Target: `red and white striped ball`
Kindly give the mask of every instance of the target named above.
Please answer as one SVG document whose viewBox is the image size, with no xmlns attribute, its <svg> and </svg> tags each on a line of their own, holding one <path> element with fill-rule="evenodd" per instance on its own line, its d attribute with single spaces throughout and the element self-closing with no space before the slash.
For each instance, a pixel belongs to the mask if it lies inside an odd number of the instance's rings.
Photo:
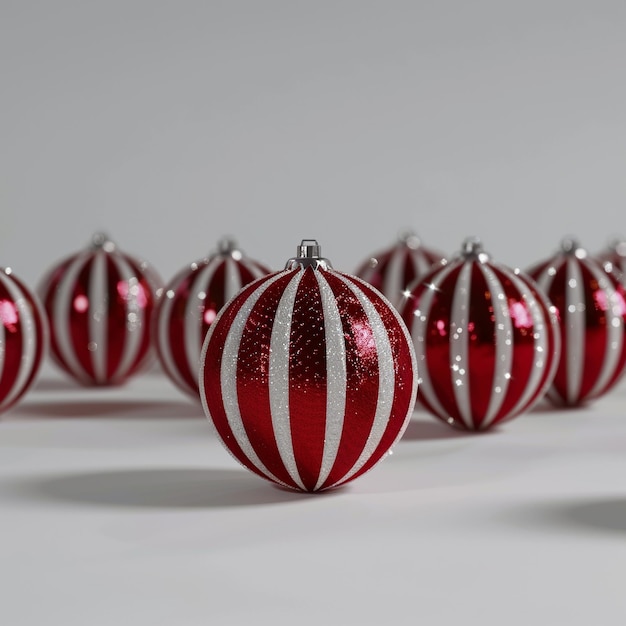
<svg viewBox="0 0 626 626">
<path fill-rule="evenodd" d="M 544 290 L 558 311 L 562 336 L 562 344 L 560 364 L 548 396 L 554 403 L 575 406 L 604 394 L 617 382 L 624 371 L 626 360 L 626 309 L 625 292 L 616 275 L 607 273 L 599 262 L 591 258 L 577 242 L 568 239 L 563 242 L 560 252 L 531 268 L 529 272 Z"/>
<path fill-rule="evenodd" d="M 356 275 L 369 283 L 384 294 L 395 306 L 401 305 L 404 292 L 413 284 L 432 270 L 434 265 L 445 263 L 443 255 L 436 250 L 425 247 L 414 233 L 407 233 L 401 237 L 395 245 L 374 255 L 362 263 L 356 271 Z"/>
<path fill-rule="evenodd" d="M 321 258 L 315 240 L 302 242 L 298 257 L 289 261 L 285 270 L 268 275 L 245 287 L 221 312 L 210 329 L 203 347 L 200 389 L 204 409 L 225 446 L 240 463 L 259 476 L 289 488 L 310 492 L 336 487 L 363 475 L 381 460 L 405 430 L 413 410 L 417 387 L 415 357 L 408 332 L 397 312 L 379 292 L 356 277 L 333 270 L 327 260 Z"/>
<path fill-rule="evenodd" d="M 401 314 L 410 330 L 416 352 L 420 379 L 420 400 L 430 412 L 452 426 L 468 430 L 486 430 L 527 410 L 544 395 L 554 375 L 557 363 L 560 338 L 556 316 L 550 304 L 531 279 L 522 273 L 491 261 L 478 240 L 470 239 L 464 243 L 462 253 L 442 268 L 435 270 L 414 287 L 407 296 Z"/>
<path fill-rule="evenodd" d="M 45 314 L 37 298 L 25 284 L 15 277 L 10 268 L 0 268 L 0 412 L 4 412 L 18 401 L 33 383 L 39 370 L 47 349 L 47 328 Z"/>
<path fill-rule="evenodd" d="M 120 251 L 105 235 L 97 234 L 93 239 L 92 245 L 55 265 L 41 282 L 40 293 L 49 320 L 52 356 L 59 366 L 80 382 L 87 385 L 113 385 L 121 383 L 145 365 L 152 354 L 150 332 L 152 315 L 161 285 L 158 277 L 148 264 Z"/>
<path fill-rule="evenodd" d="M 155 341 L 159 358 L 165 372 L 182 389 L 198 398 L 199 388 L 198 378 L 202 345 L 207 332 L 222 307 L 247 284 L 269 273 L 269 269 L 252 259 L 245 257 L 232 240 L 226 239 L 220 242 L 218 252 L 191 265 L 179 272 L 164 289 L 164 295 L 157 307 Z"/>
</svg>

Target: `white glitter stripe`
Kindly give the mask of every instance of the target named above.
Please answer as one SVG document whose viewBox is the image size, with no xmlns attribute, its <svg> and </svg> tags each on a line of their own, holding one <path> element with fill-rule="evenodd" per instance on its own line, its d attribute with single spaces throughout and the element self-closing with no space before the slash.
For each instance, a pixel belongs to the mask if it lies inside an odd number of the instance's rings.
<svg viewBox="0 0 626 626">
<path fill-rule="evenodd" d="M 122 254 L 111 254 L 110 258 L 115 265 L 120 276 L 119 280 L 125 282 L 128 290 L 125 305 L 125 329 L 122 355 L 118 366 L 113 375 L 116 379 L 125 377 L 129 370 L 135 365 L 146 329 L 145 311 L 138 303 L 139 290 L 142 289 L 133 268 Z"/>
<path fill-rule="evenodd" d="M 288 284 L 282 295 L 276 312 L 270 340 L 269 377 L 269 394 L 271 415 L 275 438 L 279 453 L 284 465 L 293 481 L 302 489 L 306 490 L 298 471 L 294 453 L 290 421 L 289 392 L 290 381 L 289 373 L 291 324 L 297 289 L 305 272 L 301 269 Z"/>
<path fill-rule="evenodd" d="M 556 263 L 544 268 L 536 280 L 537 285 L 545 294 L 549 294 L 551 286 L 557 273 L 558 268 L 562 266 L 564 262 L 562 257 L 558 267 Z M 562 311 L 563 333 L 561 335 L 561 326 L 559 323 L 558 348 L 557 356 L 554 360 L 553 368 L 556 370 L 559 367 L 562 355 L 562 348 L 561 344 L 566 342 L 565 329 L 565 320 L 566 311 Z M 555 404 L 562 404 L 564 399 L 553 384 L 553 379 L 546 392 L 546 397 Z"/>
<path fill-rule="evenodd" d="M 450 416 L 441 403 L 432 385 L 426 361 L 426 327 L 435 295 L 440 290 L 440 286 L 454 269 L 458 267 L 458 263 L 452 263 L 434 276 L 433 281 L 423 293 L 419 304 L 420 308 L 415 311 L 410 330 L 412 342 L 415 350 L 419 375 L 418 381 L 421 394 L 436 413 L 444 419 L 448 419 Z"/>
<path fill-rule="evenodd" d="M 490 291 L 494 317 L 495 330 L 494 334 L 495 354 L 494 372 L 491 395 L 487 412 L 479 428 L 484 429 L 491 425 L 502 405 L 508 389 L 513 356 L 513 338 L 512 325 L 507 301 L 503 286 L 493 271 L 486 264 L 479 264 L 480 269 L 486 281 Z"/>
<path fill-rule="evenodd" d="M 6 332 L 4 324 L 0 322 L 0 380 L 1 382 L 4 371 L 5 361 L 5 338 Z M 0 281 L 6 288 L 8 279 L 5 278 L 4 271 L 0 269 Z M 0 406 L 4 406 L 1 403 Z"/>
<path fill-rule="evenodd" d="M 471 276 L 473 261 L 466 261 L 463 266 L 458 276 L 453 295 L 450 323 L 450 364 L 454 395 L 462 420 L 469 429 L 474 429 L 471 410 L 469 382 L 469 334 L 468 330 L 470 293 L 471 287 Z"/>
<path fill-rule="evenodd" d="M 557 271 L 557 267 L 553 265 L 546 268 L 544 268 L 541 273 L 535 281 L 540 288 L 544 293 L 548 294 L 553 281 Z"/>
<path fill-rule="evenodd" d="M 544 383 L 544 386 L 540 393 L 543 395 L 552 385 L 559 366 L 562 350 L 562 343 L 561 330 L 556 311 L 556 307 L 554 307 L 546 295 L 545 303 L 548 308 L 549 313 L 546 321 L 546 325 L 553 326 L 554 329 L 551 366 Z M 546 352 L 546 359 L 550 356 Z M 547 344 L 549 349 L 549 340 Z"/>
<path fill-rule="evenodd" d="M 240 290 L 242 286 L 242 281 L 239 268 L 237 262 L 232 257 L 228 256 L 225 260 L 225 302 L 227 302 L 235 296 Z"/>
<path fill-rule="evenodd" d="M 42 338 L 35 338 L 35 320 L 31 309 L 24 294 L 17 284 L 13 280 L 9 279 L 3 282 L 9 294 L 17 309 L 18 317 L 22 339 L 22 351 L 18 373 L 10 390 L 2 404 L 6 406 L 10 405 L 13 401 L 22 391 L 32 371 L 34 364 L 36 349 L 36 341 Z M 4 325 L 0 322 L 4 335 L 5 330 Z M 0 339 L 0 342 L 4 339 L 3 335 Z"/>
<path fill-rule="evenodd" d="M 530 311 L 533 322 L 533 331 L 534 347 L 533 362 L 529 378 L 525 386 L 524 391 L 509 413 L 511 418 L 521 411 L 531 409 L 528 403 L 537 391 L 548 366 L 548 362 L 551 357 L 548 353 L 549 342 L 550 322 L 539 305 L 529 286 L 514 273 L 503 269 L 520 294 L 522 299 Z M 558 363 L 558 359 L 552 357 L 551 372 L 546 379 L 549 385 L 555 368 Z M 535 399 L 535 403 L 541 399 L 541 394 Z"/>
<path fill-rule="evenodd" d="M 576 403 L 580 397 L 585 355 L 585 317 L 586 313 L 584 309 L 585 301 L 584 287 L 582 281 L 582 273 L 577 259 L 568 257 L 566 269 L 565 302 L 566 310 L 564 314 L 566 323 L 565 329 L 567 352 L 566 368 L 567 376 L 567 401 L 571 404 Z M 579 308 L 582 303 L 583 311 Z"/>
<path fill-rule="evenodd" d="M 616 277 L 620 282 L 623 287 L 626 288 L 626 257 L 620 255 L 619 260 L 612 265 L 617 269 L 616 273 Z"/>
<path fill-rule="evenodd" d="M 420 252 L 416 252 L 412 254 L 411 253 L 410 257 L 413 263 L 415 274 L 418 280 L 427 273 L 429 272 L 433 265 L 429 259 L 424 253 Z"/>
<path fill-rule="evenodd" d="M 383 287 L 382 291 L 393 304 L 395 307 L 399 303 L 406 285 L 403 284 L 402 277 L 404 274 L 404 265 L 406 253 L 404 247 L 397 247 L 393 252 L 389 261 L 384 277 Z"/>
<path fill-rule="evenodd" d="M 327 479 L 336 459 L 342 434 L 345 414 L 347 389 L 347 370 L 345 340 L 342 323 L 335 296 L 326 279 L 320 271 L 316 271 L 315 275 L 320 291 L 325 329 L 327 398 L 325 433 L 321 467 L 319 478 L 313 490 L 319 489 Z"/>
<path fill-rule="evenodd" d="M 95 251 L 91 264 L 88 285 L 89 308 L 88 331 L 89 343 L 87 347 L 94 373 L 94 378 L 99 384 L 107 381 L 107 340 L 108 310 L 106 253 L 100 249 Z"/>
<path fill-rule="evenodd" d="M 387 428 L 395 395 L 395 372 L 392 351 L 387 330 L 380 316 L 371 302 L 357 286 L 340 274 L 336 273 L 337 277 L 342 280 L 357 298 L 367 317 L 373 336 L 376 347 L 379 377 L 378 399 L 373 423 L 364 448 L 359 457 L 351 469 L 334 484 L 344 482 L 348 480 L 361 469 L 370 458 L 379 444 Z"/>
<path fill-rule="evenodd" d="M 92 253 L 88 250 L 78 254 L 74 260 L 67 266 L 53 296 L 53 321 L 55 338 L 61 358 L 71 372 L 80 380 L 91 382 L 90 378 L 77 358 L 70 331 L 70 309 L 74 305 L 73 292 L 78 276 Z"/>
<path fill-rule="evenodd" d="M 226 417 L 236 442 L 250 462 L 263 474 L 270 479 L 285 486 L 290 486 L 275 476 L 264 465 L 254 450 L 245 430 L 239 407 L 237 391 L 237 369 L 241 340 L 246 323 L 254 306 L 267 288 L 284 276 L 286 272 L 281 272 L 263 283 L 246 298 L 232 322 L 224 343 L 220 377 L 223 405 Z M 218 315 L 208 332 L 204 344 L 201 359 L 203 365 L 212 332 L 217 327 Z M 202 393 L 202 400 L 205 413 L 210 417 L 210 412 L 205 398 L 206 394 Z M 202 364 L 200 375 L 200 383 L 203 387 L 204 377 Z M 217 436 L 221 439 L 219 432 L 215 428 Z"/>
<path fill-rule="evenodd" d="M 203 333 L 203 318 L 207 299 L 209 298 L 209 286 L 217 269 L 224 259 L 216 255 L 197 274 L 189 288 L 188 297 L 185 307 L 183 332 L 184 342 L 184 352 L 186 363 L 190 371 L 197 377 L 200 365 L 200 354 L 204 338 Z M 205 298 L 199 298 L 199 293 L 205 293 Z M 225 302 L 230 299 L 226 297 Z"/>
<path fill-rule="evenodd" d="M 383 294 L 379 294 L 380 299 L 389 307 L 389 311 L 394 317 L 402 333 L 408 349 L 411 363 L 411 370 L 414 374 L 411 378 L 411 390 L 405 418 L 403 423 L 399 430 L 395 439 L 389 448 L 389 452 L 402 437 L 409 423 L 413 413 L 415 405 L 418 387 L 418 369 L 416 356 L 411 336 L 407 327 L 399 312 L 395 309 L 391 303 Z M 371 285 L 359 277 L 351 276 L 352 281 L 360 284 L 365 288 L 371 288 Z"/>
<path fill-rule="evenodd" d="M 5 403 L 10 404 L 22 392 L 32 372 L 35 365 L 35 360 L 38 341 L 43 341 L 43 337 L 36 337 L 36 322 L 30 305 L 22 291 L 16 284 L 15 289 L 15 303 L 17 307 L 22 331 L 23 347 L 19 373 L 10 394 L 5 399 Z"/>
<path fill-rule="evenodd" d="M 159 309 L 157 321 L 157 341 L 159 348 L 163 366 L 166 371 L 176 382 L 182 389 L 189 390 L 188 384 L 183 378 L 180 373 L 174 359 L 169 336 L 169 326 L 172 313 L 172 309 L 175 301 L 175 297 L 168 297 L 167 292 L 172 292 L 175 294 L 181 283 L 187 275 L 187 269 L 177 275 L 170 283 L 171 287 L 163 294 Z"/>
<path fill-rule="evenodd" d="M 621 309 L 616 292 L 607 275 L 599 268 L 589 263 L 587 267 L 597 282 L 600 289 L 604 290 L 607 296 L 608 309 L 604 312 L 606 333 L 606 344 L 602 368 L 592 388 L 588 394 L 589 399 L 601 393 L 614 375 L 622 349 L 624 329 Z"/>
</svg>

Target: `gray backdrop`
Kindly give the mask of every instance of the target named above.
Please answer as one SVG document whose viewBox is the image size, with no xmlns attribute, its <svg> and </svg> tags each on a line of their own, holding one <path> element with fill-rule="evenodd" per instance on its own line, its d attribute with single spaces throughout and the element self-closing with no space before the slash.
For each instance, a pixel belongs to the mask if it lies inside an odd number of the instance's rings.
<svg viewBox="0 0 626 626">
<path fill-rule="evenodd" d="M 185 264 L 212 250 L 221 235 L 235 234 L 245 252 L 279 269 L 302 237 L 316 237 L 337 269 L 351 271 L 370 253 L 393 242 L 401 229 L 414 228 L 426 242 L 451 254 L 467 235 L 479 235 L 497 260 L 523 267 L 552 253 L 562 236 L 575 233 L 592 252 L 602 248 L 610 236 L 624 232 L 626 125 L 626 2 L 563 0 L 559 1 L 315 2 L 69 1 L 1 0 L 0 7 L 0 262 L 34 285 L 52 262 L 85 246 L 94 230 L 106 229 L 124 250 L 149 259 L 166 280 Z"/>
</svg>

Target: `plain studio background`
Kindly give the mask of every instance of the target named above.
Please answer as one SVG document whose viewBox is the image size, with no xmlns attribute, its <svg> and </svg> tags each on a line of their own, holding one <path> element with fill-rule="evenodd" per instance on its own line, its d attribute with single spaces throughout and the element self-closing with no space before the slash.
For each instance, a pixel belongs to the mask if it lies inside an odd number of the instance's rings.
<svg viewBox="0 0 626 626">
<path fill-rule="evenodd" d="M 414 228 L 426 243 L 452 254 L 466 235 L 479 235 L 495 259 L 522 268 L 553 253 L 563 235 L 576 234 L 592 252 L 603 248 L 611 236 L 626 233 L 624 221 L 626 134 L 626 5 L 623 1 L 335 2 L 46 1 L 2 0 L 0 6 L 0 262 L 34 285 L 52 262 L 87 245 L 94 231 L 104 229 L 125 250 L 150 260 L 166 280 L 186 264 L 213 250 L 219 237 L 231 233 L 248 254 L 279 270 L 302 238 L 316 237 L 337 269 L 351 271 L 371 253 L 394 242 L 399 231 Z"/>
</svg>

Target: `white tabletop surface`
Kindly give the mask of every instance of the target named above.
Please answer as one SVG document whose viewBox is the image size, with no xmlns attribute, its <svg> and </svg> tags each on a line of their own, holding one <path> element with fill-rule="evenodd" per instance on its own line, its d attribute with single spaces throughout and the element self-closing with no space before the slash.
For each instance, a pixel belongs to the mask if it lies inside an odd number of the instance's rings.
<svg viewBox="0 0 626 626">
<path fill-rule="evenodd" d="M 216 440 L 197 403 L 181 394 L 157 368 L 116 389 L 82 389 L 48 366 L 32 391 L 0 421 L 0 623 L 12 626 L 50 624 L 67 626 L 253 624 L 352 624 L 609 625 L 626 623 L 626 383 L 585 409 L 563 411 L 537 410 L 512 421 L 491 434 L 460 434 L 419 410 L 393 454 L 365 476 L 332 493 L 309 495 L 284 491 L 241 469 Z"/>
</svg>

